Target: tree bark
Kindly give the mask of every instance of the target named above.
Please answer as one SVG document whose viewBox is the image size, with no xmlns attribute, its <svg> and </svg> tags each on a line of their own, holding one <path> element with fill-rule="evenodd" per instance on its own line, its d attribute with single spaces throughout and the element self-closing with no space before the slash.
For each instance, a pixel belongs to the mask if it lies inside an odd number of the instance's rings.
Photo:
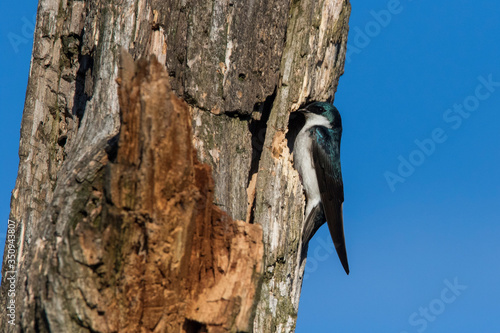
<svg viewBox="0 0 500 333">
<path fill-rule="evenodd" d="M 294 330 L 304 267 L 299 254 L 303 218 L 304 198 L 298 173 L 294 170 L 286 136 L 290 113 L 311 100 L 332 100 L 344 65 L 350 7 L 348 0 L 262 0 L 244 1 L 222 0 L 161 0 L 70 1 L 40 0 L 30 74 L 21 131 L 19 174 L 12 197 L 10 219 L 16 222 L 16 326 L 11 326 L 6 312 L 0 313 L 0 325 L 16 332 L 290 332 Z M 0 306 L 7 307 L 9 285 L 2 281 Z M 132 62 L 154 54 L 158 60 Z M 8 270 L 5 251 L 3 278 Z"/>
</svg>

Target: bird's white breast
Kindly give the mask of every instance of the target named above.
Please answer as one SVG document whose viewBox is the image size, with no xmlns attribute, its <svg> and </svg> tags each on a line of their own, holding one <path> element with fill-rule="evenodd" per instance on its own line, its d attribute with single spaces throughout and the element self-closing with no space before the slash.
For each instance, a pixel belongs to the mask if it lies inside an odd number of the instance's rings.
<svg viewBox="0 0 500 333">
<path fill-rule="evenodd" d="M 314 161 L 312 157 L 312 139 L 309 132 L 309 129 L 314 126 L 322 126 L 330 128 L 331 126 L 328 120 L 322 116 L 309 113 L 306 116 L 306 122 L 305 124 L 297 136 L 294 146 L 294 160 L 295 166 L 302 179 L 302 183 L 306 193 L 307 201 L 305 216 L 307 217 L 312 209 L 321 201 L 320 193 L 316 174 L 315 170 Z"/>
</svg>

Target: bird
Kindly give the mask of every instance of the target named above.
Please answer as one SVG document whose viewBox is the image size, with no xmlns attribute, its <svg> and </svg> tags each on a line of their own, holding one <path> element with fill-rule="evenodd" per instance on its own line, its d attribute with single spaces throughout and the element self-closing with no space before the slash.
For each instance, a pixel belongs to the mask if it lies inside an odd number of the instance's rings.
<svg viewBox="0 0 500 333">
<path fill-rule="evenodd" d="M 302 255 L 305 259 L 309 242 L 316 232 L 326 221 L 337 253 L 345 272 L 349 275 L 349 268 L 345 243 L 343 223 L 343 209 L 344 195 L 340 159 L 340 146 L 342 131 L 342 125 L 340 113 L 335 106 L 326 102 L 314 102 L 297 111 L 305 117 L 305 123 L 296 136 L 293 148 L 293 155 L 294 165 L 300 176 L 306 197 L 305 221 L 302 236 Z"/>
</svg>

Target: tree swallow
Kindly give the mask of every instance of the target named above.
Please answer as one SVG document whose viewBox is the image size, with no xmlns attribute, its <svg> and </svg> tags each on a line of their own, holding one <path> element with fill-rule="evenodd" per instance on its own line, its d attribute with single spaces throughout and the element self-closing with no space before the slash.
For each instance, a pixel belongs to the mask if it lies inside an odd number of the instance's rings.
<svg viewBox="0 0 500 333">
<path fill-rule="evenodd" d="M 294 145 L 294 164 L 301 177 L 307 200 L 305 215 L 306 221 L 304 225 L 302 240 L 302 257 L 306 255 L 308 243 L 320 226 L 327 222 L 333 242 L 340 260 L 346 273 L 349 274 L 349 270 L 345 242 L 343 226 L 343 204 L 344 198 L 340 159 L 340 144 L 342 132 L 342 127 L 340 113 L 333 105 L 325 102 L 315 102 L 297 111 L 303 114 L 305 118 L 305 124 L 297 135 Z"/>
</svg>

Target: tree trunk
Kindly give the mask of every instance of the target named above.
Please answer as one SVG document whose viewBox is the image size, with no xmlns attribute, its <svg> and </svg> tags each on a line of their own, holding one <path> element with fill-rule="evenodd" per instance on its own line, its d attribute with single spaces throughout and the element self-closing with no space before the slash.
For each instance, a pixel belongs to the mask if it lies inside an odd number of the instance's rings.
<svg viewBox="0 0 500 333">
<path fill-rule="evenodd" d="M 6 242 L 0 303 L 4 309 L 15 300 L 15 317 L 10 311 L 0 313 L 0 326 L 18 332 L 290 332 L 294 330 L 304 267 L 299 249 L 303 219 L 304 198 L 298 174 L 294 169 L 286 137 L 290 113 L 311 100 L 332 100 L 344 65 L 350 7 L 348 0 L 255 0 L 249 1 L 219 0 L 169 0 L 73 1 L 40 0 L 31 67 L 21 131 L 19 172 L 11 203 L 12 237 L 15 259 L 10 259 Z"/>
</svg>

